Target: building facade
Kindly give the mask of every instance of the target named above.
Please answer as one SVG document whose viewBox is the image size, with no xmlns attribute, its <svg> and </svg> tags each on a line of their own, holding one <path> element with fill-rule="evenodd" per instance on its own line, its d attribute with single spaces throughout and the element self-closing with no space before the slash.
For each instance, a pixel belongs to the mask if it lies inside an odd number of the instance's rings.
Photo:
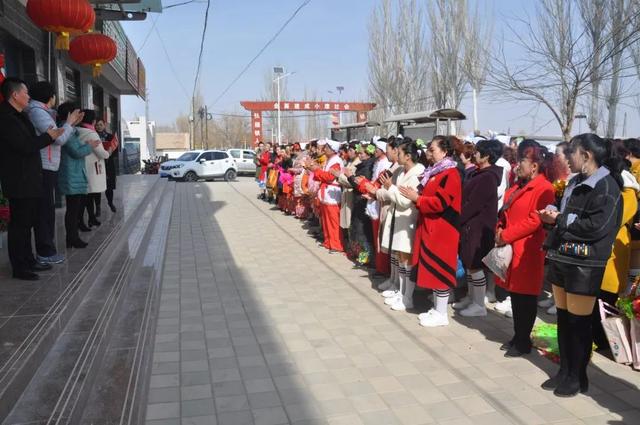
<svg viewBox="0 0 640 425">
<path fill-rule="evenodd" d="M 117 57 L 111 63 L 104 65 L 102 73 L 98 78 L 93 78 L 91 68 L 79 65 L 70 59 L 67 52 L 54 50 L 55 36 L 35 26 L 26 13 L 26 0 L 0 0 L 0 53 L 5 57 L 5 75 L 18 77 L 25 80 L 28 84 L 44 80 L 50 81 L 56 88 L 58 101 L 76 101 L 82 108 L 95 109 L 98 115 L 108 123 L 108 129 L 122 140 L 121 115 L 121 95 L 135 95 L 145 99 L 146 75 L 144 67 L 118 21 L 96 19 L 95 30 L 109 36 L 115 41 L 118 49 Z"/>
</svg>

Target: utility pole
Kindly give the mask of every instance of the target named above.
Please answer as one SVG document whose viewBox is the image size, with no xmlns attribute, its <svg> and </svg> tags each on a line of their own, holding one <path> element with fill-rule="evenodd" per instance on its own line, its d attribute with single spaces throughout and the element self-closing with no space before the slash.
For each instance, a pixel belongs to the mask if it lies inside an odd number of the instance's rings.
<svg viewBox="0 0 640 425">
<path fill-rule="evenodd" d="M 207 106 L 205 104 L 204 108 L 205 124 L 205 139 L 206 149 L 209 149 L 208 138 L 208 127 L 209 115 Z"/>
</svg>

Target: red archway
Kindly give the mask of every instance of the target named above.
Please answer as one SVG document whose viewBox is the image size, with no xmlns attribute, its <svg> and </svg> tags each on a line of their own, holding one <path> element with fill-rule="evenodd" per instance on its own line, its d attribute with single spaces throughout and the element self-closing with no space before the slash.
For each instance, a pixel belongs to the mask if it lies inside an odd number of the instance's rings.
<svg viewBox="0 0 640 425">
<path fill-rule="evenodd" d="M 251 112 L 251 124 L 253 143 L 257 144 L 263 140 L 262 111 L 277 111 L 280 106 L 280 111 L 293 112 L 291 111 L 312 112 L 353 112 L 357 113 L 357 122 L 362 122 L 367 121 L 367 113 L 375 108 L 376 103 L 348 102 L 312 101 L 280 101 L 279 106 L 277 101 L 240 101 L 241 105 L 247 110 Z"/>
</svg>

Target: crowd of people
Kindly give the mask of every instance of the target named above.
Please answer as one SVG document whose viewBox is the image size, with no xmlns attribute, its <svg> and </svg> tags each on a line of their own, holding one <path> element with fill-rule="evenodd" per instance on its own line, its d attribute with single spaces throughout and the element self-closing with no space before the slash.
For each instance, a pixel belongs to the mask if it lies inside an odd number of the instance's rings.
<svg viewBox="0 0 640 425">
<path fill-rule="evenodd" d="M 416 286 L 432 291 L 432 307 L 418 315 L 419 324 L 427 328 L 449 325 L 448 305 L 452 303 L 456 314 L 481 320 L 495 301 L 495 310 L 513 318 L 513 337 L 500 347 L 506 357 L 519 357 L 532 352 L 531 334 L 539 306 L 556 315 L 561 368 L 541 386 L 565 398 L 588 390 L 587 366 L 594 342 L 599 350 L 609 349 L 596 306 L 598 297 L 612 304 L 626 290 L 637 215 L 640 171 L 640 139 L 612 140 L 584 133 L 558 145 L 554 153 L 535 140 L 473 137 L 465 141 L 452 136 L 435 136 L 431 141 L 413 140 L 401 135 L 345 142 L 320 140 L 283 146 L 259 143 L 256 154 L 258 197 L 275 204 L 285 213 L 306 221 L 323 247 L 333 254 L 345 254 L 356 266 L 369 269 L 371 273 L 387 278 L 376 286 L 387 304 L 394 312 L 414 309 L 413 297 Z M 483 261 L 492 250 L 510 246 L 512 254 L 503 280 L 492 274 Z"/>
<path fill-rule="evenodd" d="M 110 210 L 116 213 L 112 195 L 116 185 L 117 150 L 118 138 L 107 131 L 105 121 L 97 117 L 94 110 L 81 108 L 75 102 L 64 102 L 58 106 L 54 86 L 45 80 L 28 86 L 23 80 L 9 77 L 5 79 L 0 88 L 3 100 L 0 105 L 0 180 L 3 196 L 9 200 L 10 220 L 8 227 L 8 250 L 14 278 L 24 280 L 39 280 L 39 273 L 65 261 L 65 256 L 58 251 L 55 235 L 56 223 L 56 191 L 65 196 L 66 204 L 65 218 L 66 248 L 86 248 L 87 243 L 80 238 L 79 231 L 90 232 L 92 227 L 100 226 L 101 196 L 104 191 Z M 35 255 L 32 246 L 32 231 L 35 242 Z"/>
</svg>

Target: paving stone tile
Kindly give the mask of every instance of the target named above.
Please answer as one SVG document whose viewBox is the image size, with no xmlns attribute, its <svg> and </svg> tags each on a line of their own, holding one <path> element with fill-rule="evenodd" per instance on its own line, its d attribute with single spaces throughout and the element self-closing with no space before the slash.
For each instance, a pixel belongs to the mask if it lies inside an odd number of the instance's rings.
<svg viewBox="0 0 640 425">
<path fill-rule="evenodd" d="M 183 417 L 200 416 L 211 415 L 215 413 L 214 401 L 210 397 L 209 399 L 187 400 L 183 400 L 181 403 L 181 413 Z"/>
<path fill-rule="evenodd" d="M 180 388 L 180 396 L 183 401 L 188 400 L 204 399 L 208 398 L 212 398 L 213 394 L 212 393 L 211 385 L 196 385 L 192 386 L 184 386 Z"/>
<path fill-rule="evenodd" d="M 283 425 L 289 423 L 285 410 L 281 407 L 269 407 L 265 408 L 253 409 L 252 412 L 255 425 Z"/>
<path fill-rule="evenodd" d="M 148 420 L 162 419 L 173 418 L 180 418 L 180 404 L 175 402 L 171 402 L 169 403 L 163 403 L 149 404 L 147 405 L 146 418 Z"/>
<path fill-rule="evenodd" d="M 165 388 L 150 388 L 148 396 L 148 403 L 153 404 L 173 402 L 180 402 L 180 391 L 179 387 L 167 387 Z"/>
</svg>

